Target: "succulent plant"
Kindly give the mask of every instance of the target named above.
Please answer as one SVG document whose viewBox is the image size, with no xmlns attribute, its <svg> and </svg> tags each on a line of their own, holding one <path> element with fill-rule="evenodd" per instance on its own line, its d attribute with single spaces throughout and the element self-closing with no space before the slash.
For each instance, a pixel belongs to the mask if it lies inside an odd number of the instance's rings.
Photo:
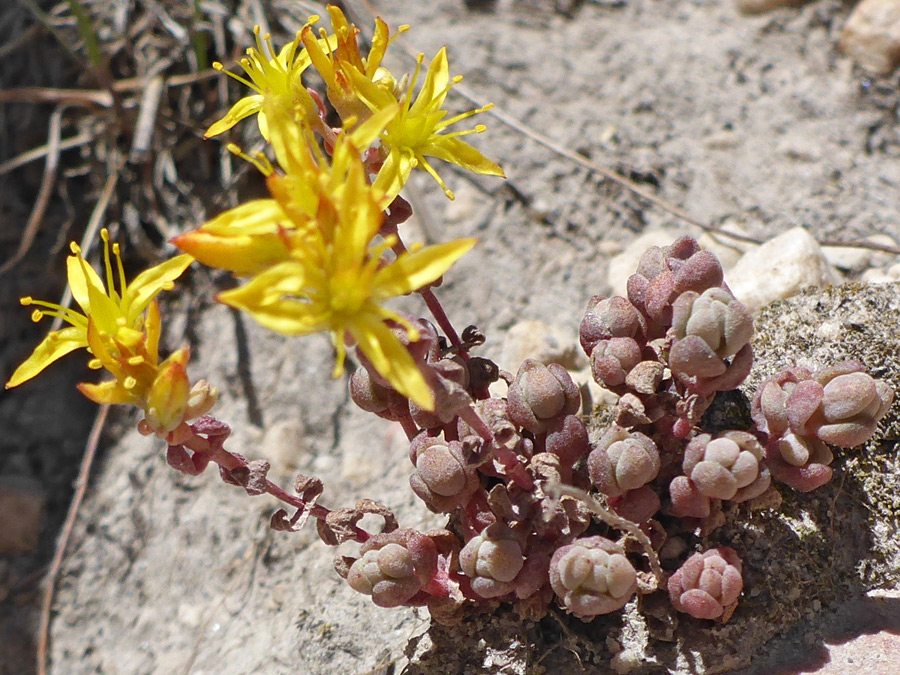
<svg viewBox="0 0 900 675">
<path fill-rule="evenodd" d="M 672 320 L 672 304 L 678 296 L 688 291 L 702 293 L 708 289 L 722 286 L 724 277 L 721 265 L 713 254 L 701 250 L 697 242 L 691 237 L 685 235 L 666 248 L 652 247 L 641 256 L 636 273 L 629 277 L 627 284 L 628 300 L 645 317 L 647 326 L 645 333 L 649 340 L 664 335 Z"/>
<path fill-rule="evenodd" d="M 361 547 L 361 557 L 353 562 L 347 575 L 347 583 L 356 591 L 371 596 L 375 604 L 382 607 L 393 607 L 407 604 L 432 577 L 437 569 L 438 551 L 430 538 L 412 530 L 397 530 L 393 532 L 374 536 Z"/>
<path fill-rule="evenodd" d="M 668 588 L 670 599 L 675 609 L 700 619 L 717 619 L 723 622 L 728 620 L 737 604 L 738 598 L 743 588 L 742 564 L 734 550 L 729 547 L 720 547 L 691 555 L 669 579 Z"/>
<path fill-rule="evenodd" d="M 580 392 L 567 371 L 557 364 L 545 365 L 533 359 L 527 359 L 521 364 L 514 382 L 510 384 L 507 396 L 509 415 L 514 422 L 536 434 L 545 432 L 549 422 L 560 415 L 571 415 L 580 409 Z"/>
<path fill-rule="evenodd" d="M 683 470 L 702 495 L 712 498 L 741 502 L 758 496 L 767 489 L 772 479 L 767 468 L 760 464 L 766 452 L 754 435 L 747 432 L 729 431 L 714 439 L 710 434 L 701 434 L 692 439 L 685 448 Z"/>
<path fill-rule="evenodd" d="M 705 290 L 701 295 L 694 291 L 687 291 L 678 296 L 672 307 L 672 326 L 670 331 L 673 341 L 668 358 L 668 364 L 674 374 L 709 391 L 733 389 L 743 381 L 749 372 L 752 358 L 749 342 L 753 334 L 752 317 L 744 306 L 726 289 L 717 287 Z"/>
<path fill-rule="evenodd" d="M 618 337 L 598 341 L 590 355 L 592 375 L 597 382 L 609 387 L 616 387 L 625 383 L 628 374 L 641 360 L 641 348 L 637 341 L 630 337 Z"/>
<path fill-rule="evenodd" d="M 600 439 L 588 457 L 588 465 L 591 481 L 600 491 L 610 497 L 618 497 L 630 490 L 634 490 L 645 485 L 656 477 L 660 467 L 660 459 L 658 450 L 654 442 L 647 436 L 638 432 L 629 432 L 621 427 L 613 426 Z"/>
<path fill-rule="evenodd" d="M 566 610 L 582 619 L 588 619 L 620 609 L 630 600 L 637 588 L 637 574 L 621 546 L 601 536 L 593 536 L 580 539 L 557 549 L 552 556 L 549 569 L 550 584 L 560 603 Z"/>
<path fill-rule="evenodd" d="M 413 490 L 425 503 L 434 512 L 450 512 L 462 505 L 465 499 L 473 493 L 478 486 L 475 470 L 465 459 L 462 444 L 458 441 L 448 441 L 435 437 L 424 437 L 422 443 L 412 445 L 411 458 L 416 468 L 410 479 L 410 484 Z"/>
<path fill-rule="evenodd" d="M 589 301 L 585 315 L 580 323 L 579 336 L 580 342 L 586 354 L 590 357 L 595 347 L 600 341 L 615 338 L 634 338 L 641 337 L 646 333 L 645 326 L 645 319 L 630 301 L 621 297 L 604 298 L 600 296 L 594 296 Z"/>
<path fill-rule="evenodd" d="M 469 577 L 473 591 L 482 598 L 493 598 L 506 595 L 514 591 L 514 581 L 524 565 L 523 547 L 518 538 L 507 526 L 497 523 L 488 527 L 470 540 L 460 552 L 459 561 L 462 571 Z"/>
</svg>

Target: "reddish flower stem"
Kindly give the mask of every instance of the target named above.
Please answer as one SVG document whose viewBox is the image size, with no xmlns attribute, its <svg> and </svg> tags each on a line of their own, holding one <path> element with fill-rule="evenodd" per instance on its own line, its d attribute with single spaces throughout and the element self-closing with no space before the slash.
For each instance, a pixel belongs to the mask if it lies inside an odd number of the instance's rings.
<svg viewBox="0 0 900 675">
<path fill-rule="evenodd" d="M 462 342 L 457 332 L 452 325 L 439 300 L 430 287 L 426 287 L 417 291 L 424 301 L 439 327 L 444 333 L 451 344 L 463 360 L 468 360 L 468 355 L 467 350 L 463 348 Z M 399 237 L 397 232 L 395 244 L 392 247 L 393 252 L 398 256 L 407 252 L 407 249 Z"/>
<path fill-rule="evenodd" d="M 302 499 L 289 493 L 271 481 L 267 479 L 265 485 L 266 493 L 291 506 L 308 512 L 311 517 L 324 521 L 330 512 L 327 508 L 317 505 L 310 506 Z M 246 461 L 226 450 L 218 443 L 212 442 L 209 449 L 210 459 L 221 467 L 229 471 L 241 468 L 246 468 L 248 465 Z M 358 527 L 354 526 L 355 540 L 361 543 L 367 541 L 372 535 Z"/>
<path fill-rule="evenodd" d="M 407 436 L 408 440 L 412 441 L 420 432 L 420 430 L 416 425 L 410 416 L 402 416 L 398 420 Z"/>
</svg>

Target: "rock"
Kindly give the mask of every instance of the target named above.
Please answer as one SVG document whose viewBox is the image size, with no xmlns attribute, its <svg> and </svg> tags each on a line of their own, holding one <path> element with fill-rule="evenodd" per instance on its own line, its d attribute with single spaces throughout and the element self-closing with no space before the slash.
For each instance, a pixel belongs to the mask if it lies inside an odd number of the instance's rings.
<svg viewBox="0 0 900 675">
<path fill-rule="evenodd" d="M 302 461 L 306 459 L 310 452 L 306 432 L 302 423 L 298 420 L 282 419 L 269 424 L 261 443 L 261 455 L 270 462 L 276 473 L 286 474 L 295 471 Z"/>
<path fill-rule="evenodd" d="M 522 321 L 512 326 L 506 335 L 498 364 L 502 370 L 506 370 L 515 375 L 521 363 L 528 358 L 534 359 L 544 364 L 557 363 L 569 370 L 577 370 L 587 365 L 587 360 L 580 348 L 575 333 L 539 320 Z"/>
<path fill-rule="evenodd" d="M 823 254 L 830 264 L 841 270 L 856 272 L 860 272 L 869 267 L 872 257 L 872 252 L 868 249 L 855 247 L 833 246 L 822 247 Z"/>
<path fill-rule="evenodd" d="M 0 556 L 20 554 L 34 549 L 37 545 L 42 526 L 42 515 L 45 499 L 40 483 L 27 477 L 0 477 Z"/>
<path fill-rule="evenodd" d="M 760 14 L 784 7 L 789 7 L 798 6 L 811 0 L 737 0 L 737 6 L 740 11 L 745 14 Z"/>
<path fill-rule="evenodd" d="M 655 230 L 643 234 L 626 247 L 624 251 L 610 260 L 607 279 L 612 295 L 626 297 L 626 286 L 628 277 L 635 273 L 639 261 L 643 253 L 651 246 L 668 246 L 684 233 L 673 230 Z"/>
<path fill-rule="evenodd" d="M 867 70 L 879 75 L 889 75 L 900 62 L 900 0 L 862 0 L 853 11 L 841 33 L 840 46 L 845 53 Z"/>
<path fill-rule="evenodd" d="M 840 276 L 828 262 L 815 239 L 803 228 L 795 228 L 746 253 L 732 269 L 726 271 L 725 280 L 737 299 L 746 305 L 751 312 L 755 312 L 774 300 L 787 298 L 808 287 L 839 284 L 841 280 Z"/>
<path fill-rule="evenodd" d="M 883 268 L 872 268 L 863 273 L 861 277 L 862 282 L 870 284 L 879 284 L 892 283 L 900 281 L 900 264 L 896 264 L 889 267 Z"/>
</svg>

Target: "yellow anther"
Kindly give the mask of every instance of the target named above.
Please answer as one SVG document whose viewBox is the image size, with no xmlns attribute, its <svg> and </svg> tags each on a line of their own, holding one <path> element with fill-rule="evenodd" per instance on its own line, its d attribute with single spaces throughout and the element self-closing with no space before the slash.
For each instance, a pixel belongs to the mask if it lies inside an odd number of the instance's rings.
<svg viewBox="0 0 900 675">
<path fill-rule="evenodd" d="M 137 385 L 137 380 L 131 376 L 127 376 L 123 383 L 123 387 L 127 390 L 131 390 Z"/>
<path fill-rule="evenodd" d="M 88 368 L 92 370 L 98 370 L 102 368 L 102 362 L 98 359 L 95 358 L 88 361 Z"/>
<path fill-rule="evenodd" d="M 102 240 L 105 244 L 109 242 L 109 234 L 107 228 L 102 228 L 100 231 L 100 236 Z"/>
<path fill-rule="evenodd" d="M 139 355 L 130 357 L 127 361 L 127 363 L 132 366 L 138 366 L 144 363 L 146 359 Z"/>
<path fill-rule="evenodd" d="M 28 306 L 32 304 L 34 302 L 32 297 L 30 296 L 25 296 L 20 298 L 20 304 L 23 306 Z"/>
<path fill-rule="evenodd" d="M 70 248 L 71 252 L 75 255 L 80 255 L 81 251 L 80 247 L 77 243 L 73 241 L 74 242 L 70 242 Z"/>
<path fill-rule="evenodd" d="M 216 61 L 212 63 L 212 68 L 218 72 L 223 71 L 224 67 L 222 63 Z"/>
<path fill-rule="evenodd" d="M 41 311 L 36 309 L 32 312 L 31 316 L 31 320 L 35 323 L 39 322 L 43 317 L 44 315 L 45 314 Z"/>
<path fill-rule="evenodd" d="M 486 126 L 482 124 L 477 124 L 474 129 L 476 133 L 481 133 L 485 131 L 486 131 L 487 127 Z"/>
</svg>

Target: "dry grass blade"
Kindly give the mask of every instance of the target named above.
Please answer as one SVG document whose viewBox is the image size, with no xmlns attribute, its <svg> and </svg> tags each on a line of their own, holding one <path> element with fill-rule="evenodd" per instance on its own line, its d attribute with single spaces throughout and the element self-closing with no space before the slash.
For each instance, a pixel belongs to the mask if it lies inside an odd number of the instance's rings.
<svg viewBox="0 0 900 675">
<path fill-rule="evenodd" d="M 113 98 L 110 92 L 97 90 L 60 89 L 33 87 L 23 87 L 0 91 L 0 103 L 14 102 L 37 103 L 60 103 L 68 105 L 97 105 L 103 107 L 111 107 L 113 103 Z"/>
<path fill-rule="evenodd" d="M 60 151 L 61 120 L 63 109 L 59 108 L 50 115 L 47 149 L 47 158 L 44 172 L 38 195 L 28 221 L 22 235 L 19 246 L 15 254 L 0 267 L 0 277 L 15 267 L 28 251 L 33 243 L 34 239 L 47 207 L 56 176 Z"/>
<path fill-rule="evenodd" d="M 132 144 L 129 157 L 129 161 L 140 164 L 146 160 L 149 152 L 162 92 L 164 87 L 164 81 L 162 77 L 158 76 L 151 80 L 145 89 L 142 97 L 137 120 L 135 126 Z"/>
<path fill-rule="evenodd" d="M 46 579 L 40 617 L 37 653 L 37 675 L 46 675 L 50 617 L 57 578 L 60 571 L 68 541 L 72 531 L 77 513 L 85 495 L 88 479 L 99 442 L 100 437 L 107 418 L 109 406 L 105 405 L 99 409 L 86 444 L 85 450 L 75 484 L 75 492 L 56 546 L 54 557 Z"/>
<path fill-rule="evenodd" d="M 49 144 L 44 145 L 25 152 L 1 164 L 0 165 L 0 176 L 4 175 L 29 163 L 47 155 L 50 150 Z M 85 132 L 72 137 L 60 140 L 57 148 L 60 152 L 87 144 L 95 138 L 93 134 Z"/>
<path fill-rule="evenodd" d="M 80 244 L 84 257 L 88 256 L 95 242 L 107 208 L 118 180 L 118 172 L 113 172 L 107 179 L 102 193 L 95 206 Z M 73 298 L 71 289 L 67 286 L 59 305 L 65 308 L 69 307 Z M 62 316 L 56 316 L 51 327 L 51 332 L 58 330 L 62 324 Z"/>
</svg>

